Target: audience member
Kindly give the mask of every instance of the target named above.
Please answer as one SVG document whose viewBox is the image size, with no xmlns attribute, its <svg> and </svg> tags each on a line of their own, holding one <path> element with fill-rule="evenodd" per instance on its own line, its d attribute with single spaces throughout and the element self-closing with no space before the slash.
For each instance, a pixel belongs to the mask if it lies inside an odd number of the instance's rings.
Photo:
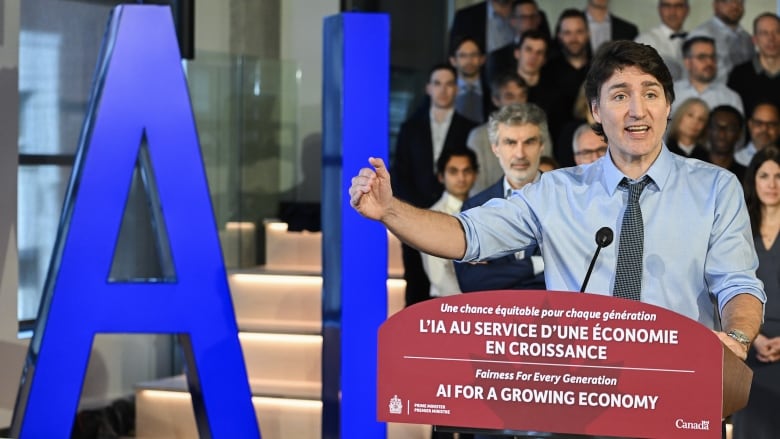
<svg viewBox="0 0 780 439">
<path fill-rule="evenodd" d="M 701 161 L 684 159 L 664 149 L 662 140 L 674 95 L 671 76 L 659 55 L 651 47 L 628 41 L 606 42 L 597 53 L 586 82 L 587 95 L 597 123 L 594 130 L 607 138 L 610 154 L 588 166 L 560 169 L 543 175 L 538 182 L 526 185 L 510 200 L 499 198 L 460 213 L 457 217 L 419 209 L 394 197 L 389 174 L 382 159 L 372 157 L 353 179 L 349 190 L 350 204 L 364 217 L 379 221 L 402 240 L 428 253 L 469 263 L 499 257 L 538 245 L 542 246 L 547 287 L 552 290 L 579 291 L 593 253 L 592 236 L 605 224 L 620 224 L 629 196 L 639 204 L 641 219 L 632 213 L 630 220 L 643 224 L 640 250 L 634 245 L 626 258 L 625 252 L 627 239 L 619 228 L 614 245 L 603 249 L 585 291 L 627 297 L 670 309 L 717 330 L 718 339 L 740 358 L 746 358 L 749 345 L 759 332 L 766 296 L 755 272 L 758 264 L 742 189 L 728 172 Z M 507 137 L 506 132 L 520 129 L 499 127 L 497 146 L 516 146 L 521 140 Z"/>
<path fill-rule="evenodd" d="M 780 278 L 777 267 L 780 266 L 780 244 L 777 239 L 780 228 L 780 149 L 769 147 L 758 152 L 747 169 L 744 185 L 747 207 L 752 227 L 752 233 L 758 258 L 757 277 L 763 281 L 767 299 L 764 317 L 764 323 L 748 354 L 747 363 L 754 372 L 747 406 L 732 416 L 733 428 L 733 439 L 775 439 L 780 431 L 780 419 L 777 415 L 780 402 Z"/>
<path fill-rule="evenodd" d="M 776 106 L 770 103 L 760 103 L 755 108 L 747 123 L 751 141 L 746 146 L 735 153 L 735 160 L 743 166 L 747 166 L 756 152 L 771 145 L 777 146 L 780 139 L 780 115 Z"/>
<path fill-rule="evenodd" d="M 519 46 L 522 35 L 526 32 L 535 31 L 544 36 L 545 41 L 549 41 L 550 37 L 550 31 L 546 16 L 544 11 L 540 10 L 535 0 L 515 0 L 512 4 L 512 10 L 511 23 L 515 33 L 514 37 L 511 43 L 493 51 L 488 55 L 485 69 L 487 77 L 491 81 L 501 74 L 516 69 L 516 63 L 515 50 Z"/>
<path fill-rule="evenodd" d="M 469 36 L 475 39 L 480 47 L 489 53 L 512 42 L 514 31 L 511 24 L 512 0 L 486 0 L 457 10 L 455 14 L 450 32 L 449 47 L 453 47 L 456 41 L 464 37 Z"/>
<path fill-rule="evenodd" d="M 542 70 L 547 60 L 549 41 L 540 31 L 529 31 L 522 34 L 514 54 L 516 61 L 516 72 L 525 82 L 528 87 L 528 101 L 538 105 L 549 114 L 550 109 L 554 102 L 556 92 L 550 77 L 542 74 Z"/>
<path fill-rule="evenodd" d="M 744 134 L 744 119 L 740 113 L 736 108 L 726 105 L 714 107 L 710 113 L 707 129 L 707 136 L 709 147 L 709 162 L 728 170 L 735 174 L 742 183 L 746 168 L 738 163 L 734 159 L 734 153 Z"/>
<path fill-rule="evenodd" d="M 476 155 L 469 148 L 454 148 L 443 151 L 437 162 L 437 178 L 444 186 L 444 191 L 441 198 L 429 209 L 453 215 L 460 212 L 462 204 L 467 198 L 476 178 L 478 171 L 478 164 Z M 452 260 L 440 258 L 423 253 L 421 253 L 422 261 L 425 272 L 430 282 L 430 297 L 441 297 L 461 293 Z"/>
<path fill-rule="evenodd" d="M 682 44 L 688 33 L 682 29 L 690 9 L 688 0 L 659 0 L 657 7 L 661 23 L 657 26 L 639 35 L 634 41 L 647 44 L 655 48 L 666 64 L 674 80 L 679 80 L 683 78 L 684 70 L 682 63 Z"/>
<path fill-rule="evenodd" d="M 493 109 L 488 92 L 488 88 L 480 74 L 485 58 L 479 45 L 473 38 L 468 36 L 457 40 L 455 45 L 451 49 L 449 61 L 457 72 L 457 83 L 458 89 L 455 102 L 455 108 L 458 113 L 477 123 L 482 123 Z"/>
<path fill-rule="evenodd" d="M 549 81 L 555 95 L 552 102 L 544 108 L 548 116 L 548 122 L 551 132 L 557 133 L 559 129 L 572 119 L 572 110 L 579 88 L 584 81 L 590 65 L 590 51 L 588 25 L 585 15 L 581 10 L 567 9 L 561 13 L 556 28 L 558 56 L 549 60 L 542 70 L 542 77 Z"/>
<path fill-rule="evenodd" d="M 591 50 L 594 52 L 604 43 L 608 41 L 621 40 L 634 40 L 638 34 L 638 29 L 636 25 L 632 23 L 614 15 L 609 12 L 609 0 L 587 0 L 585 11 L 590 32 L 590 40 Z"/>
<path fill-rule="evenodd" d="M 739 65 L 734 68 L 729 76 L 728 85 L 740 95 L 745 108 L 745 114 L 752 114 L 754 107 L 760 102 L 768 99 L 778 108 L 780 108 L 780 17 L 776 14 L 768 12 L 757 16 L 753 23 L 753 40 L 758 51 L 757 55 L 751 60 Z"/>
<path fill-rule="evenodd" d="M 589 164 L 604 156 L 606 154 L 608 147 L 603 137 L 595 133 L 589 124 L 582 124 L 574 131 L 572 146 L 573 153 L 576 165 Z"/>
<path fill-rule="evenodd" d="M 490 143 L 488 132 L 488 123 L 475 127 L 470 133 L 466 143 L 468 147 L 476 153 L 481 169 L 476 181 L 472 190 L 473 195 L 480 192 L 492 184 L 505 173 L 496 159 Z M 527 88 L 522 78 L 511 72 L 502 75 L 493 81 L 491 88 L 494 104 L 500 108 L 515 103 L 523 103 L 527 101 Z"/>
<path fill-rule="evenodd" d="M 462 211 L 483 204 L 493 198 L 507 198 L 526 185 L 538 180 L 541 174 L 538 169 L 545 143 L 549 142 L 549 133 L 544 112 L 534 103 L 506 105 L 491 116 L 489 123 L 490 143 L 504 173 L 493 185 L 463 203 Z M 455 269 L 460 287 L 463 292 L 510 289 L 544 289 L 543 270 L 544 265 L 540 256 L 533 256 L 534 248 L 528 248 L 521 251 L 492 260 L 473 264 L 467 263 L 456 263 Z"/>
<path fill-rule="evenodd" d="M 740 113 L 744 113 L 741 99 L 738 94 L 723 84 L 715 81 L 718 67 L 716 63 L 716 50 L 714 41 L 708 37 L 698 36 L 687 39 L 683 45 L 684 64 L 689 78 L 680 80 L 674 82 L 674 88 L 677 101 L 681 102 L 691 97 L 698 97 L 705 101 L 710 109 L 723 105 L 729 105 L 738 109 Z M 677 106 L 673 104 L 672 111 L 676 111 Z"/>
<path fill-rule="evenodd" d="M 454 68 L 447 64 L 440 64 L 433 67 L 430 72 L 426 92 L 430 99 L 430 106 L 423 106 L 401 125 L 397 140 L 393 170 L 397 196 L 415 206 L 428 209 L 441 195 L 443 187 L 436 177 L 435 163 L 444 149 L 465 145 L 468 134 L 476 124 L 454 111 L 456 88 L 456 73 Z M 430 286 L 423 270 L 419 252 L 405 245 L 402 252 L 406 284 L 406 304 L 410 305 L 428 298 Z"/>
<path fill-rule="evenodd" d="M 739 25 L 744 13 L 744 0 L 713 0 L 714 16 L 700 25 L 691 32 L 689 36 L 704 36 L 712 38 L 715 42 L 717 53 L 717 76 L 714 81 L 724 85 L 732 69 L 736 66 L 748 61 L 753 57 L 754 49 L 750 34 Z"/>
<path fill-rule="evenodd" d="M 682 102 L 673 114 L 666 137 L 666 145 L 670 151 L 679 155 L 709 162 L 709 152 L 705 146 L 707 134 L 706 128 L 709 116 L 709 109 L 706 103 L 698 98 L 689 98 Z"/>
</svg>

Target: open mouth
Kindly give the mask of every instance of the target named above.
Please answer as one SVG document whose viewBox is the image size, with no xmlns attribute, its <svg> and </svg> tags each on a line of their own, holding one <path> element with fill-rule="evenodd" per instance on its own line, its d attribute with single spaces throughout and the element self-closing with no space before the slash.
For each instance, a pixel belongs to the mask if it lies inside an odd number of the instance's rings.
<svg viewBox="0 0 780 439">
<path fill-rule="evenodd" d="M 626 130 L 631 133 L 644 133 L 648 131 L 650 127 L 646 125 L 638 125 L 636 126 L 632 126 L 626 127 Z"/>
</svg>

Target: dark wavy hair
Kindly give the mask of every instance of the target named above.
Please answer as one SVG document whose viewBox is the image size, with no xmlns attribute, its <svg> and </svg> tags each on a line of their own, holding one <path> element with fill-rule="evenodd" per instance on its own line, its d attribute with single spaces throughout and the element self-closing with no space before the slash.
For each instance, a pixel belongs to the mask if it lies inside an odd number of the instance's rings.
<svg viewBox="0 0 780 439">
<path fill-rule="evenodd" d="M 758 169 L 766 162 L 771 160 L 780 165 L 780 149 L 774 146 L 767 146 L 758 151 L 751 160 L 744 175 L 743 186 L 749 216 L 754 237 L 760 235 L 761 219 L 761 208 L 762 204 L 758 197 L 756 189 L 756 174 Z"/>
<path fill-rule="evenodd" d="M 601 88 L 606 81 L 618 70 L 628 67 L 637 67 L 642 71 L 656 78 L 663 87 L 665 96 L 669 105 L 673 104 L 674 98 L 673 79 L 663 60 L 653 47 L 627 40 L 619 40 L 605 43 L 599 48 L 593 60 L 585 80 L 585 91 L 588 102 L 591 106 L 599 101 Z M 608 141 L 604 132 L 602 124 L 596 122 L 592 127 L 594 131 Z"/>
</svg>

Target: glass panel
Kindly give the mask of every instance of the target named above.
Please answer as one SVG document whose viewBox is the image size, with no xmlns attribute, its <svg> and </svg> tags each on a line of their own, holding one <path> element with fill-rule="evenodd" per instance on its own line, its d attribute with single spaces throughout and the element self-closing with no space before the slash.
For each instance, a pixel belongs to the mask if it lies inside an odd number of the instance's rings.
<svg viewBox="0 0 780 439">
<path fill-rule="evenodd" d="M 280 200 L 296 200 L 295 185 L 304 178 L 296 152 L 297 132 L 297 100 L 298 76 L 295 63 L 204 52 L 196 52 L 196 59 L 187 65 L 191 97 L 218 227 L 228 268 L 252 266 L 264 263 L 264 219 L 278 217 Z"/>
<path fill-rule="evenodd" d="M 18 205 L 19 290 L 18 315 L 19 320 L 36 319 L 39 304 L 57 230 L 62 203 L 72 168 L 68 166 L 40 165 L 42 166 L 20 166 L 18 177 Z"/>
</svg>

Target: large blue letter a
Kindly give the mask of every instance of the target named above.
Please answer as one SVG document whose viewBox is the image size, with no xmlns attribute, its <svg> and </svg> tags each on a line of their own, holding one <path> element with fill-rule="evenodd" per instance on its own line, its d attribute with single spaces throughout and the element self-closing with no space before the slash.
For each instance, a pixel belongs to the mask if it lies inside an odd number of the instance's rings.
<svg viewBox="0 0 780 439">
<path fill-rule="evenodd" d="M 187 362 L 187 378 L 201 437 L 240 438 L 260 437 L 258 429 L 219 243 L 190 103 L 169 8 L 156 6 L 119 6 L 113 12 L 98 65 L 89 108 L 63 210 L 61 223 L 36 330 L 31 343 L 11 432 L 25 438 L 69 438 L 95 333 L 180 333 Z M 123 216 L 137 162 L 146 183 L 151 183 L 150 206 L 157 236 L 168 245 L 170 266 L 163 277 L 141 281 L 111 279 L 112 265 Z"/>
</svg>

